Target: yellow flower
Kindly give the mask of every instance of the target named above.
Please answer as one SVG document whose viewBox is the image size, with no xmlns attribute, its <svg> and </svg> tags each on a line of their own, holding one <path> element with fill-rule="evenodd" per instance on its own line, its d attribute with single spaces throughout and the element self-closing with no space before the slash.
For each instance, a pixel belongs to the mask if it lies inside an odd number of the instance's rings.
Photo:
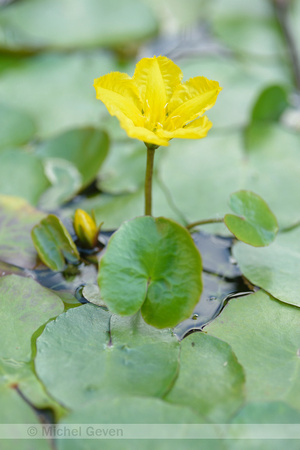
<svg viewBox="0 0 300 450">
<path fill-rule="evenodd" d="M 193 78 L 186 82 L 182 82 L 183 75 L 179 67 L 168 58 L 161 56 L 154 58 L 144 58 L 137 63 L 133 78 L 125 73 L 113 72 L 94 80 L 96 97 L 105 104 L 110 114 L 118 118 L 122 127 L 130 137 L 138 139 L 148 144 L 168 146 L 171 138 L 185 138 L 196 139 L 205 137 L 212 124 L 203 113 L 213 106 L 221 89 L 218 82 L 200 76 Z"/>
</svg>

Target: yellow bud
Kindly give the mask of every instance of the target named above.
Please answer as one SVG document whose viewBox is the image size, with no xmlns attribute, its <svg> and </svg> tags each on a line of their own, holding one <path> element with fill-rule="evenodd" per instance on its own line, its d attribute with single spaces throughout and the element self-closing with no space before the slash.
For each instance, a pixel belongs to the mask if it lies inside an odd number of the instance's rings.
<svg viewBox="0 0 300 450">
<path fill-rule="evenodd" d="M 84 210 L 78 209 L 75 211 L 74 224 L 74 228 L 77 236 L 84 247 L 91 248 L 95 247 L 98 238 L 99 230 L 94 219 L 87 213 Z"/>
</svg>

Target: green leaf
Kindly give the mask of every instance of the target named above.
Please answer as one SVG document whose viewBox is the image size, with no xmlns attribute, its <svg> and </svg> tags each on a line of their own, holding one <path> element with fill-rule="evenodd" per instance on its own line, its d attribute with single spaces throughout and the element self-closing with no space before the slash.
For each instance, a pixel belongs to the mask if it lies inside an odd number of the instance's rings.
<svg viewBox="0 0 300 450">
<path fill-rule="evenodd" d="M 91 304 L 87 304 L 80 307 L 69 310 L 47 325 L 44 331 L 37 341 L 37 353 L 35 364 L 37 373 L 51 395 L 70 409 L 81 409 L 83 404 L 99 395 L 123 395 L 125 391 L 127 395 L 148 396 L 160 397 L 164 395 L 177 376 L 178 366 L 179 342 L 170 330 L 159 331 L 145 324 L 140 317 L 121 318 L 112 316 L 101 308 Z"/>
<path fill-rule="evenodd" d="M 0 96 L 3 102 L 12 107 L 19 108 L 22 104 L 22 110 L 30 115 L 36 123 L 38 137 L 48 137 L 60 132 L 79 126 L 86 126 L 90 125 L 99 126 L 102 115 L 107 113 L 105 106 L 96 100 L 92 80 L 111 71 L 120 70 L 112 54 L 97 51 L 93 52 L 73 52 L 66 54 L 48 53 L 42 54 L 19 61 L 19 66 L 8 68 L 0 75 Z M 128 71 L 124 67 L 123 71 Z"/>
<path fill-rule="evenodd" d="M 155 424 L 159 423 L 163 424 L 170 423 L 201 423 L 203 419 L 200 415 L 196 413 L 189 408 L 181 405 L 172 405 L 157 398 L 151 398 L 128 396 L 124 392 L 124 396 L 116 397 L 103 396 L 94 401 L 88 402 L 84 407 L 77 410 L 61 420 L 61 423 L 88 423 L 93 421 L 99 423 L 145 424 Z"/>
<path fill-rule="evenodd" d="M 278 121 L 280 117 L 284 111 L 288 106 L 287 91 L 281 86 L 274 85 L 276 86 L 269 86 L 262 91 L 253 107 L 251 121 Z"/>
<path fill-rule="evenodd" d="M 44 173 L 43 166 L 38 157 L 32 154 L 27 153 L 20 149 L 7 149 L 0 152 L 0 193 L 2 194 L 16 196 L 24 198 L 31 204 L 36 205 L 42 193 L 49 187 L 49 183 Z"/>
<path fill-rule="evenodd" d="M 300 412 L 290 406 L 284 402 L 280 401 L 266 402 L 261 402 L 257 402 L 249 403 L 244 406 L 233 419 L 232 423 L 239 423 L 252 424 L 256 423 L 263 424 L 272 424 L 276 423 L 281 424 L 299 424 L 300 420 Z"/>
<path fill-rule="evenodd" d="M 1 104 L 0 107 L 0 119 L 1 127 L 0 144 L 0 148 L 16 146 L 23 144 L 30 140 L 33 135 L 35 131 L 35 126 L 30 116 L 23 112 L 16 109 L 11 108 L 5 105 Z"/>
<path fill-rule="evenodd" d="M 79 0 L 73 0 L 71 5 L 67 0 L 28 0 L 24 3 L 9 5 L 0 13 L 5 24 L 6 33 L 1 40 L 1 45 L 6 48 L 19 49 L 68 49 L 105 46 L 124 46 L 150 37 L 156 34 L 158 24 L 150 9 L 137 0 L 113 0 L 108 3 L 104 0 L 87 0 L 83 3 Z"/>
<path fill-rule="evenodd" d="M 64 306 L 59 297 L 49 290 L 43 287 L 30 278 L 26 278 L 13 275 L 9 275 L 0 278 L 0 296 L 1 300 L 0 305 L 1 324 L 0 331 L 0 339 L 2 343 L 0 351 L 0 358 L 5 359 L 26 362 L 30 361 L 31 357 L 31 338 L 33 333 L 42 325 L 51 318 L 56 316 L 64 311 Z"/>
<path fill-rule="evenodd" d="M 253 284 L 263 288 L 265 290 L 281 301 L 287 303 L 300 307 L 300 280 L 299 276 L 300 270 L 300 229 L 299 227 L 289 232 L 280 233 L 274 242 L 269 247 L 263 248 L 252 248 L 242 243 L 237 243 L 233 249 L 233 254 L 237 261 L 243 273 Z"/>
<path fill-rule="evenodd" d="M 154 218 L 146 216 L 137 218 L 123 224 L 117 232 L 111 237 L 104 255 L 100 262 L 98 282 L 103 300 L 112 312 L 123 315 L 130 315 L 136 313 L 141 307 L 141 312 L 144 319 L 148 324 L 161 328 L 177 325 L 181 321 L 189 317 L 198 301 L 202 290 L 201 274 L 202 268 L 200 255 L 188 231 L 177 223 L 164 218 Z"/>
<path fill-rule="evenodd" d="M 72 199 L 82 186 L 82 179 L 81 175 L 75 166 L 71 163 L 69 161 L 58 158 L 47 158 L 44 163 L 45 169 L 45 173 L 52 184 L 42 195 L 39 201 L 39 207 L 40 207 L 49 211 L 54 210 L 68 200 Z"/>
<path fill-rule="evenodd" d="M 244 390 L 245 378 L 243 369 L 229 345 L 219 340 L 200 332 L 190 335 L 182 341 L 180 357 L 180 369 L 179 376 L 174 386 L 165 399 L 171 403 L 188 406 L 205 417 L 209 422 L 226 423 L 237 410 L 244 403 Z"/>
<path fill-rule="evenodd" d="M 86 284 L 83 288 L 82 293 L 83 297 L 89 302 L 94 304 L 98 306 L 106 306 L 104 303 L 100 293 L 100 290 L 98 286 L 94 284 Z"/>
<path fill-rule="evenodd" d="M 77 263 L 80 257 L 77 249 L 69 233 L 59 218 L 54 215 L 48 215 L 46 218 L 42 219 L 40 223 L 33 228 L 31 233 L 33 242 L 35 247 L 42 262 L 52 270 L 61 271 L 65 268 L 65 259 L 71 263 Z"/>
<path fill-rule="evenodd" d="M 24 199 L 8 196 L 0 195 L 0 223 L 1 227 L 0 240 L 0 257 L 1 261 L 21 267 L 31 269 L 35 267 L 37 260 L 37 254 L 30 235 L 31 228 L 38 223 L 44 216 L 44 214 L 32 207 Z"/>
<path fill-rule="evenodd" d="M 292 407 L 299 410 L 300 400 L 300 360 L 299 356 L 300 338 L 300 311 L 295 307 L 281 303 L 264 292 L 260 291 L 257 293 L 236 299 L 232 299 L 220 315 L 209 325 L 205 329 L 208 334 L 223 340 L 231 346 L 245 372 L 246 378 L 246 395 L 248 402 L 267 401 L 284 401 Z"/>
<path fill-rule="evenodd" d="M 226 214 L 224 218 L 224 223 L 233 234 L 240 240 L 246 243 L 257 247 L 269 245 L 275 238 L 278 230 L 278 226 L 276 218 L 264 200 L 259 196 L 251 191 L 241 190 L 231 195 L 229 204 L 231 208 L 238 216 L 230 214 Z"/>
<path fill-rule="evenodd" d="M 0 415 L 0 424 L 10 424 L 9 429 L 12 435 L 17 437 L 10 439 L 1 439 L 1 450 L 12 450 L 16 448 L 23 450 L 51 450 L 52 447 L 49 440 L 45 439 L 21 439 L 16 436 L 18 436 L 17 425 L 14 433 L 14 424 L 36 424 L 40 427 L 40 419 L 35 411 L 28 404 L 14 388 L 10 387 L 0 387 L 0 402 L 1 406 Z"/>
<path fill-rule="evenodd" d="M 128 193 L 136 192 L 144 184 L 146 161 L 146 146 L 142 143 L 137 143 L 133 140 L 131 141 L 122 141 L 113 144 L 108 157 L 102 167 L 98 177 L 98 182 L 97 184 L 100 190 L 113 194 Z M 157 163 L 157 157 L 154 162 Z"/>
<path fill-rule="evenodd" d="M 80 185 L 76 188 L 83 188 L 90 184 L 95 179 L 98 172 L 107 155 L 109 142 L 107 134 L 100 130 L 91 127 L 89 128 L 80 128 L 67 131 L 47 141 L 43 142 L 37 150 L 37 154 L 47 163 L 49 157 L 51 162 L 53 158 L 66 160 L 73 164 L 81 175 L 82 179 Z"/>
</svg>

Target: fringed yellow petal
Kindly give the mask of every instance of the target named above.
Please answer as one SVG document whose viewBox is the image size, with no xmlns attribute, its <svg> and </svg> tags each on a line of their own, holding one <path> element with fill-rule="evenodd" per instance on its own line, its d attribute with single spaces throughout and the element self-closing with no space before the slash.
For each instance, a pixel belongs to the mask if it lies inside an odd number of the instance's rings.
<svg viewBox="0 0 300 450">
<path fill-rule="evenodd" d="M 214 105 L 218 95 L 222 88 L 220 87 L 218 82 L 199 76 L 191 79 L 188 81 L 178 86 L 173 95 L 168 106 L 168 117 L 165 123 L 164 128 L 171 131 L 178 128 L 181 128 L 189 122 L 200 116 Z"/>
<path fill-rule="evenodd" d="M 127 74 L 118 72 L 113 72 L 94 80 L 94 85 L 96 92 L 96 97 L 104 103 L 111 115 L 116 115 L 119 119 L 124 116 L 128 118 L 136 125 L 143 126 L 144 120 L 142 113 L 142 106 L 137 87 L 132 79 Z"/>
<path fill-rule="evenodd" d="M 143 59 L 137 64 L 133 78 L 139 90 L 139 94 L 142 101 L 143 109 L 145 116 L 145 125 L 149 130 L 154 130 L 164 122 L 166 113 L 166 106 L 172 96 L 174 90 L 180 83 L 183 76 L 180 68 L 169 59 L 167 57 L 159 56 L 160 57 L 146 58 Z"/>
<path fill-rule="evenodd" d="M 146 143 L 161 146 L 169 146 L 168 140 L 170 139 L 163 136 L 159 136 L 152 131 L 144 127 L 139 127 L 135 126 L 131 120 L 125 117 L 121 117 L 123 118 L 119 118 L 120 124 L 123 129 L 124 129 L 129 137 L 137 139 Z"/>
<path fill-rule="evenodd" d="M 198 139 L 206 137 L 208 132 L 212 126 L 212 122 L 208 119 L 207 115 L 195 120 L 182 128 L 179 128 L 173 131 L 161 130 L 159 131 L 158 135 L 167 139 L 177 138 L 188 139 Z"/>
</svg>

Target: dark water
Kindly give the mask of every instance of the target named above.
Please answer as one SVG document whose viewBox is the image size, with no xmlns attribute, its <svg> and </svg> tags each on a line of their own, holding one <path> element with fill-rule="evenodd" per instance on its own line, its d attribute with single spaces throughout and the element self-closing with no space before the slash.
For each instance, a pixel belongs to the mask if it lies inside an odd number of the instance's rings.
<svg viewBox="0 0 300 450">
<path fill-rule="evenodd" d="M 194 310 L 192 316 L 175 327 L 174 332 L 181 339 L 192 332 L 202 330 L 204 326 L 210 322 L 216 317 L 231 298 L 248 294 L 254 292 L 245 284 L 240 270 L 231 255 L 231 248 L 233 243 L 233 239 L 216 236 L 201 232 L 196 232 L 192 236 L 197 247 L 201 253 L 203 266 L 203 291 L 200 299 Z"/>
</svg>

